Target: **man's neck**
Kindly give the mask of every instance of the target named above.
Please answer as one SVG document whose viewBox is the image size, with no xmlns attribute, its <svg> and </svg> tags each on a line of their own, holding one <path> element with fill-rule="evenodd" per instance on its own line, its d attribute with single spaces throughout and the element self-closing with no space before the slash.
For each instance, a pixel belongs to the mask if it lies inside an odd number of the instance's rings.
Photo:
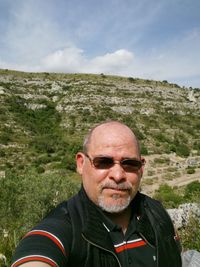
<svg viewBox="0 0 200 267">
<path fill-rule="evenodd" d="M 106 213 L 106 216 L 116 224 L 120 226 L 121 227 L 124 234 L 125 234 L 129 224 L 131 216 L 131 207 L 129 206 L 128 208 L 123 211 L 119 213 Z"/>
</svg>

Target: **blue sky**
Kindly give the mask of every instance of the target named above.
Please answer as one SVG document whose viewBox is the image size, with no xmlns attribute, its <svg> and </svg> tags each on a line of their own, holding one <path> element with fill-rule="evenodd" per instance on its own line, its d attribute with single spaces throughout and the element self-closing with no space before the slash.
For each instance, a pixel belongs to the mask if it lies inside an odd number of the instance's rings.
<svg viewBox="0 0 200 267">
<path fill-rule="evenodd" d="M 184 86 L 196 88 L 200 88 L 200 0 L 14 0 L 0 0 L 0 68 L 4 68 L 28 71 L 74 72 L 111 74 L 157 80 L 164 80 Z"/>
</svg>

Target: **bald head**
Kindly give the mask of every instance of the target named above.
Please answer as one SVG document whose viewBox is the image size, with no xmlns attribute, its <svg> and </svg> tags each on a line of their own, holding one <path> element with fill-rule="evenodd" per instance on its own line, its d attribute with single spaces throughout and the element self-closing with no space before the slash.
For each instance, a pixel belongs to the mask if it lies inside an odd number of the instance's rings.
<svg viewBox="0 0 200 267">
<path fill-rule="evenodd" d="M 97 205 L 107 212 L 120 212 L 125 210 L 129 206 L 130 202 L 135 196 L 138 190 L 143 172 L 143 163 L 138 169 L 127 169 L 123 164 L 134 167 L 136 162 L 142 163 L 140 153 L 138 142 L 136 136 L 130 128 L 124 124 L 116 121 L 111 121 L 99 124 L 90 130 L 90 131 L 84 142 L 84 153 L 81 152 L 77 153 L 76 159 L 77 165 L 77 170 L 82 178 L 84 189 L 91 200 Z M 117 187 L 119 190 L 115 190 Z"/>
<path fill-rule="evenodd" d="M 104 139 L 106 138 L 108 144 L 112 144 L 114 140 L 116 144 L 120 145 L 121 142 L 131 141 L 138 151 L 138 155 L 140 156 L 140 152 L 139 143 L 135 135 L 131 129 L 126 125 L 120 122 L 116 121 L 107 121 L 109 122 L 104 122 L 97 125 L 90 130 L 84 141 L 83 148 L 83 152 L 87 154 L 93 144 L 97 145 L 97 142 L 100 146 L 101 144 L 102 138 Z"/>
</svg>

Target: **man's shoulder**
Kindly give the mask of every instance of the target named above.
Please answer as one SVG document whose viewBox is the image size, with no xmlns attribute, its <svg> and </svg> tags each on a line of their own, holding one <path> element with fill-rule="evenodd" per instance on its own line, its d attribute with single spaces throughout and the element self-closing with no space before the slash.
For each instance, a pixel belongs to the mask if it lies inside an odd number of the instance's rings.
<svg viewBox="0 0 200 267">
<path fill-rule="evenodd" d="M 64 263 L 66 263 L 66 255 L 70 250 L 72 239 L 72 228 L 67 208 L 67 201 L 63 201 L 46 216 L 33 228 L 23 237 L 16 250 L 12 260 L 14 266 L 22 261 L 23 263 L 30 262 L 30 257 L 32 261 L 47 262 L 46 259 L 48 258 L 50 262 L 54 263 L 57 262 L 59 266 L 65 266 Z"/>
<path fill-rule="evenodd" d="M 153 215 L 154 219 L 160 222 L 166 222 L 171 225 L 172 225 L 172 222 L 170 217 L 166 209 L 162 204 L 161 202 L 144 194 L 140 193 L 140 198 L 142 199 L 143 205 L 147 213 Z"/>
<path fill-rule="evenodd" d="M 157 200 L 145 194 L 141 193 L 139 193 L 139 197 L 142 204 L 145 209 L 150 210 L 154 213 L 155 211 L 158 215 L 159 214 L 162 216 L 168 216 L 168 214 L 165 208 L 160 201 Z"/>
<path fill-rule="evenodd" d="M 55 218 L 60 219 L 67 218 L 68 216 L 68 200 L 64 201 L 60 203 L 55 207 L 46 215 L 44 219 L 51 218 Z"/>
<path fill-rule="evenodd" d="M 66 220 L 68 220 L 70 217 L 70 208 L 69 208 L 72 203 L 74 205 L 80 202 L 79 200 L 78 193 L 70 198 L 60 203 L 54 208 L 45 216 L 44 220 L 49 219 Z"/>
<path fill-rule="evenodd" d="M 155 205 L 162 207 L 163 207 L 163 206 L 160 201 L 157 200 L 143 193 L 139 192 L 138 194 L 141 201 L 144 202 L 144 205 L 152 204 Z"/>
<path fill-rule="evenodd" d="M 69 205 L 69 203 L 74 202 L 75 196 L 73 196 L 73 197 L 60 203 L 54 208 L 49 212 L 47 214 L 32 230 L 34 230 L 34 231 L 38 229 L 48 231 L 60 233 L 64 232 L 68 231 L 67 232 L 71 231 L 71 227 L 72 227 Z"/>
</svg>

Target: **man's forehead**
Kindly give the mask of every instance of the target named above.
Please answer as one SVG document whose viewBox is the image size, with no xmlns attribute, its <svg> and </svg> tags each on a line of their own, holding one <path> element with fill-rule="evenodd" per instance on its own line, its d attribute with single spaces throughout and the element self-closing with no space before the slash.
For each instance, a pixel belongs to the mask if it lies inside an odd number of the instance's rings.
<svg viewBox="0 0 200 267">
<path fill-rule="evenodd" d="M 106 146 L 111 146 L 124 145 L 128 143 L 130 145 L 131 143 L 135 146 L 137 142 L 135 136 L 131 130 L 131 129 L 126 126 L 122 124 L 116 123 L 109 123 L 98 126 L 94 131 L 93 131 L 90 142 L 90 146 L 97 146 L 101 145 Z"/>
<path fill-rule="evenodd" d="M 135 137 L 131 129 L 127 126 L 123 124 L 116 122 L 109 122 L 111 123 L 107 123 L 100 125 L 94 129 L 93 134 L 92 132 L 92 137 L 95 137 L 97 135 L 103 135 L 109 137 L 111 135 L 113 135 L 117 137 L 119 136 L 120 137 L 123 135 L 130 136 L 135 138 Z"/>
</svg>

